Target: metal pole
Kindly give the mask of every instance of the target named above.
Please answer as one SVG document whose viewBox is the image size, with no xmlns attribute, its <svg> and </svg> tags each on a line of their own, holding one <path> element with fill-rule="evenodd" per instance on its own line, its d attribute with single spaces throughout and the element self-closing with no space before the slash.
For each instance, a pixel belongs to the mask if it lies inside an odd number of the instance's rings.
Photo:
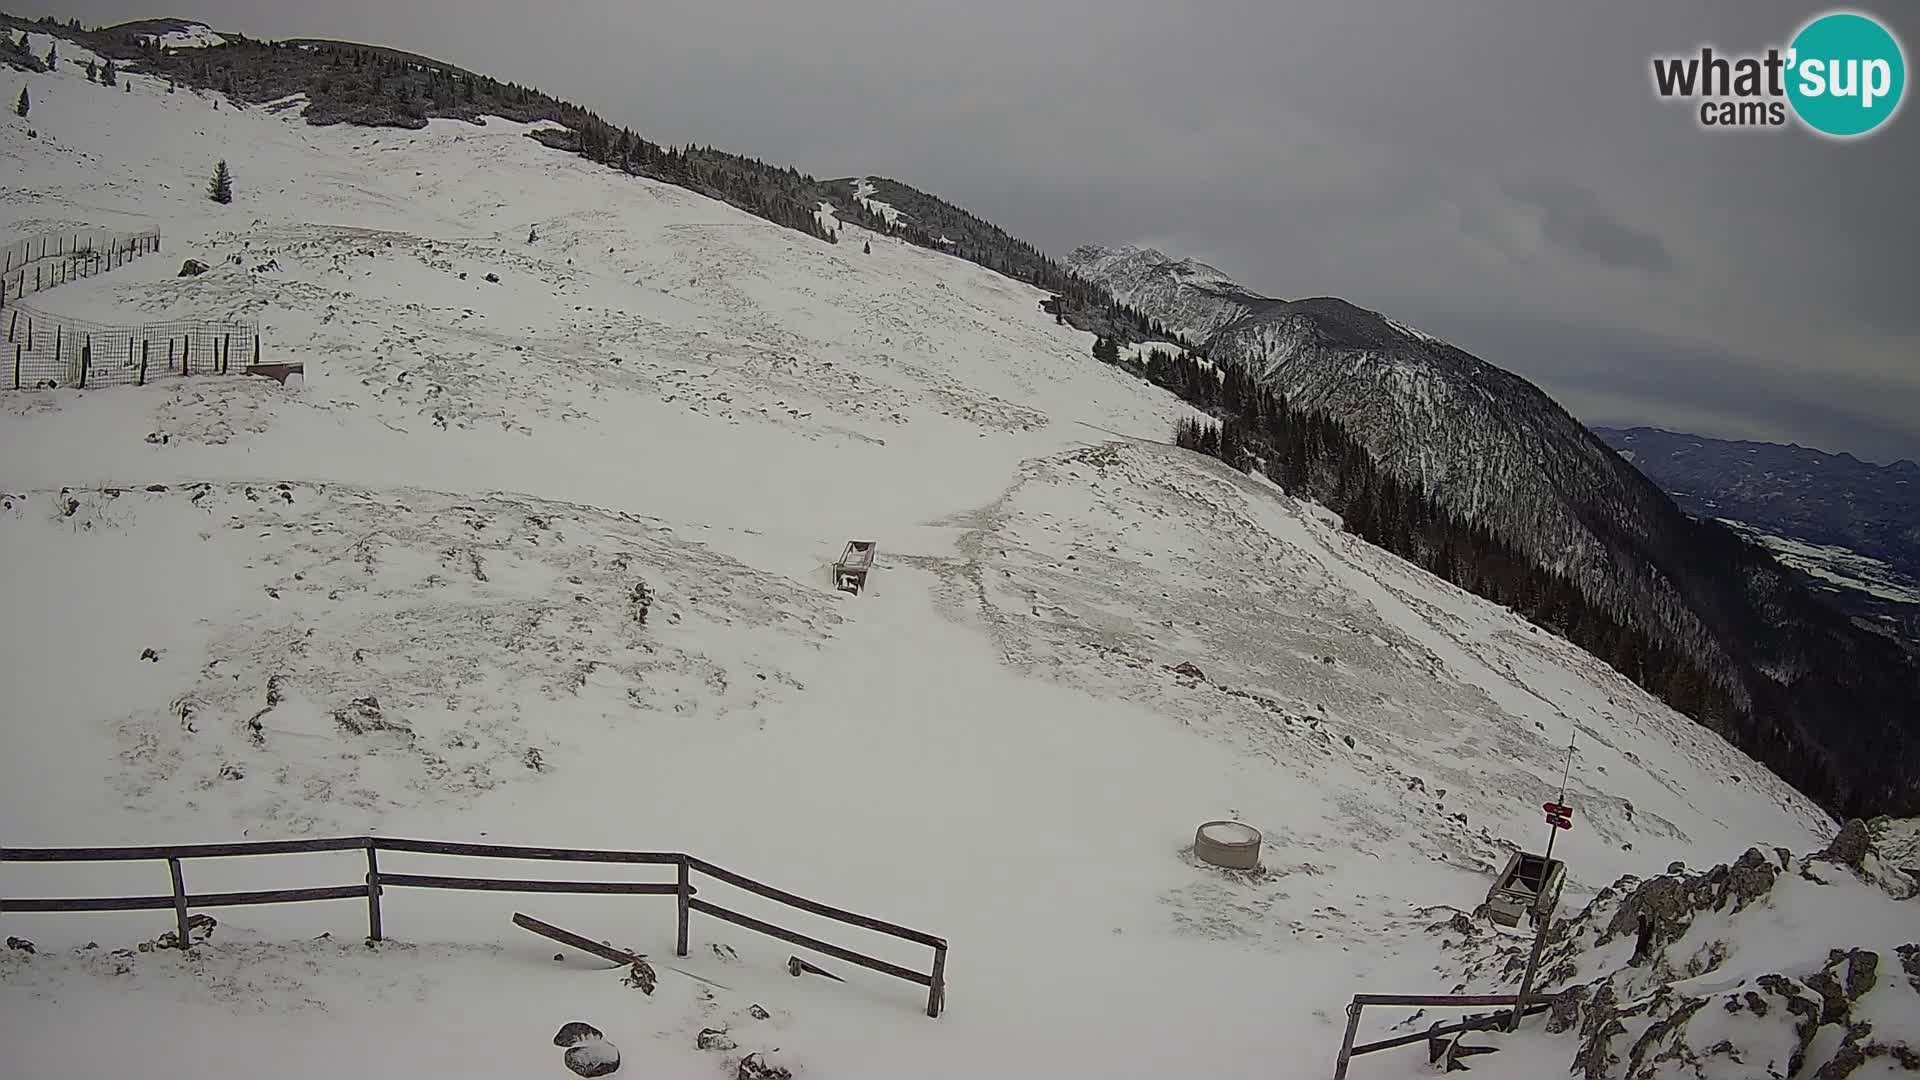
<svg viewBox="0 0 1920 1080">
<path fill-rule="evenodd" d="M 1508 1032 L 1516 1031 L 1520 1024 L 1538 967 L 1546 936 L 1553 918 L 1549 913 L 1539 924 L 1524 973 L 1521 986 L 1506 1026 Z M 1564 880 L 1561 887 L 1556 889 L 1552 910 L 1557 910 Z"/>
<path fill-rule="evenodd" d="M 1346 1080 L 1349 1062 L 1363 1007 L 1359 1002 L 1353 1001 L 1347 1007 L 1348 1019 L 1342 1045 L 1337 1058 L 1333 1080 Z"/>
</svg>

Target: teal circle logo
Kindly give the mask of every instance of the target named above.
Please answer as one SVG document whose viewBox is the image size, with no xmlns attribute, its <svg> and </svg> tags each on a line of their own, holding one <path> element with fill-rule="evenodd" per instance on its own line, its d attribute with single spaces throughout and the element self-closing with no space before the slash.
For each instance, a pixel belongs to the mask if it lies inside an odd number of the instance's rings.
<svg viewBox="0 0 1920 1080">
<path fill-rule="evenodd" d="M 1816 18 L 1801 29 L 1790 45 L 1788 96 L 1795 113 L 1811 128 L 1830 137 L 1847 138 L 1865 134 L 1884 124 L 1897 110 L 1904 92 L 1905 66 L 1901 45 L 1889 30 L 1872 18 L 1852 12 L 1835 12 Z"/>
</svg>

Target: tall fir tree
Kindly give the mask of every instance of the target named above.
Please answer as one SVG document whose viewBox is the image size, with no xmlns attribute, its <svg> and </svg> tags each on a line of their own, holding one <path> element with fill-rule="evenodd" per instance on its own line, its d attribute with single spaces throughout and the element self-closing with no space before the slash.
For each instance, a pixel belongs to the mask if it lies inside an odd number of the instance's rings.
<svg viewBox="0 0 1920 1080">
<path fill-rule="evenodd" d="M 31 105 L 30 96 L 27 87 L 23 86 L 21 90 L 15 106 L 16 115 L 22 118 L 28 117 Z"/>
<path fill-rule="evenodd" d="M 208 189 L 210 198 L 217 203 L 228 204 L 233 200 L 233 179 L 226 162 L 222 159 L 218 163 L 213 177 Z"/>
<path fill-rule="evenodd" d="M 100 71 L 99 80 L 103 86 L 115 86 L 117 81 L 117 70 L 114 61 L 109 57 Z"/>
</svg>

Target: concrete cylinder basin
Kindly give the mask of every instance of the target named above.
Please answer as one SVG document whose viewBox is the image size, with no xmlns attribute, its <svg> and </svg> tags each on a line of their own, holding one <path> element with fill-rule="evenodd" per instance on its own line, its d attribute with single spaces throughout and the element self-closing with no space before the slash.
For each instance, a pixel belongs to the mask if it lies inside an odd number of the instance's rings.
<svg viewBox="0 0 1920 1080">
<path fill-rule="evenodd" d="M 1238 821 L 1208 821 L 1197 829 L 1194 847 L 1196 855 L 1209 864 L 1228 869 L 1243 870 L 1258 869 L 1260 862 L 1261 832 Z"/>
</svg>

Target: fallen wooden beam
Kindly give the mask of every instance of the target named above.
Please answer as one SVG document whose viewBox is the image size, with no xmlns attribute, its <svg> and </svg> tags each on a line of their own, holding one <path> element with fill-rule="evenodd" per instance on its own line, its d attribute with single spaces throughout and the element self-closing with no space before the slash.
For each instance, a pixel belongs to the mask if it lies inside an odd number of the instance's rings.
<svg viewBox="0 0 1920 1080">
<path fill-rule="evenodd" d="M 620 966 L 629 966 L 641 961 L 647 961 L 647 955 L 627 952 L 516 912 L 512 918 L 514 924 L 540 935 L 589 953 Z M 673 966 L 662 964 L 667 969 L 724 990 L 731 990 L 725 985 Z"/>
<path fill-rule="evenodd" d="M 645 954 L 636 954 L 615 948 L 519 913 L 515 913 L 512 918 L 514 924 L 540 935 L 599 957 L 618 965 L 629 966 L 646 958 Z"/>
<path fill-rule="evenodd" d="M 803 960 L 797 956 L 790 955 L 788 966 L 789 974 L 797 978 L 804 972 L 824 976 L 844 983 L 844 979 L 808 962 Z"/>
</svg>

